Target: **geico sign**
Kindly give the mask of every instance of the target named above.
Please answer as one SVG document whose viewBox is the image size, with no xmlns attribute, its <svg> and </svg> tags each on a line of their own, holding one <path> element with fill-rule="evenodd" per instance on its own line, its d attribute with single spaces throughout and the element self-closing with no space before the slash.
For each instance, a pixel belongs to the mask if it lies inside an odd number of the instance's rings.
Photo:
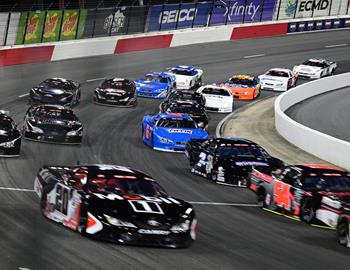
<svg viewBox="0 0 350 270">
<path fill-rule="evenodd" d="M 299 12 L 307 11 L 320 10 L 324 10 L 328 8 L 329 6 L 329 1 L 331 0 L 311 0 L 309 1 L 301 1 L 299 7 Z"/>
<path fill-rule="evenodd" d="M 174 10 L 168 11 L 164 11 L 160 13 L 159 18 L 159 23 L 163 24 L 168 23 L 173 23 L 177 21 L 180 22 L 188 21 L 192 21 L 195 17 L 196 10 L 195 8 L 191 8 L 189 9 Z"/>
</svg>

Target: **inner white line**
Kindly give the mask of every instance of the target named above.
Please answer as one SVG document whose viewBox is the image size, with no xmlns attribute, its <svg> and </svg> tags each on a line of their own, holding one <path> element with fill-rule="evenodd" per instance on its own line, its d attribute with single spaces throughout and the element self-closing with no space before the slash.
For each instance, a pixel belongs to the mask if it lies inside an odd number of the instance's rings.
<svg viewBox="0 0 350 270">
<path fill-rule="evenodd" d="M 254 204 L 237 203 L 232 203 L 216 202 L 196 202 L 190 201 L 189 203 L 196 205 L 207 205 L 224 206 L 229 206 L 246 207 L 258 207 L 258 205 Z"/>
<path fill-rule="evenodd" d="M 5 187 L 0 187 L 0 190 L 6 190 L 15 191 L 30 192 L 34 192 L 34 190 L 28 189 L 17 188 Z"/>
<path fill-rule="evenodd" d="M 258 54 L 254 55 L 250 55 L 242 57 L 246 59 L 247 58 L 252 58 L 265 56 L 265 54 Z"/>
<path fill-rule="evenodd" d="M 30 93 L 27 93 L 25 94 L 19 95 L 18 98 L 22 98 L 30 95 L 28 94 Z"/>
<path fill-rule="evenodd" d="M 100 77 L 102 78 L 97 78 L 86 80 L 86 82 L 90 82 L 99 81 L 104 79 L 107 77 Z"/>
<path fill-rule="evenodd" d="M 345 43 L 343 44 L 339 44 L 329 45 L 325 46 L 325 48 L 329 48 L 340 47 L 347 46 L 349 45 Z"/>
</svg>

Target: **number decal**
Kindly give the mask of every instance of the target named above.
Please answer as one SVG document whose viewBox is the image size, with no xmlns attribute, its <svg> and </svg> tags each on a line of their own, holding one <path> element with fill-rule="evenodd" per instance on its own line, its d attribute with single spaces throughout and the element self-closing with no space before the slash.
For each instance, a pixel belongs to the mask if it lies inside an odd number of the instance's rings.
<svg viewBox="0 0 350 270">
<path fill-rule="evenodd" d="M 129 202 L 135 212 L 142 213 L 162 214 L 164 214 L 163 210 L 161 208 L 158 203 L 150 201 L 134 200 L 130 200 L 127 202 Z"/>
<path fill-rule="evenodd" d="M 150 125 L 147 124 L 146 126 L 145 137 L 147 139 L 149 139 L 151 131 Z"/>
<path fill-rule="evenodd" d="M 57 185 L 56 188 L 56 198 L 55 209 L 65 215 L 67 215 L 68 211 L 68 206 L 69 192 L 69 188 L 66 187 L 62 185 Z"/>
<path fill-rule="evenodd" d="M 280 181 L 275 181 L 274 184 L 274 200 L 277 205 L 287 210 L 290 210 L 291 206 L 290 193 L 290 185 L 284 183 Z"/>
</svg>

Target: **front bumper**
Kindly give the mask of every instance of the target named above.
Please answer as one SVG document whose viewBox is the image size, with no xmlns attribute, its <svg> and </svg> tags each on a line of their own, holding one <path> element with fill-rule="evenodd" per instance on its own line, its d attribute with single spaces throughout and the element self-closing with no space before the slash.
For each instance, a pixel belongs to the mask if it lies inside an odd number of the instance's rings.
<svg viewBox="0 0 350 270">
<path fill-rule="evenodd" d="M 29 101 L 31 105 L 49 104 L 62 105 L 69 105 L 72 103 L 73 97 L 73 96 L 68 97 L 68 98 L 63 101 L 61 101 L 62 97 L 54 97 L 56 96 L 51 97 L 47 97 L 36 94 L 33 94 L 31 91 L 30 93 L 30 97 Z"/>
<path fill-rule="evenodd" d="M 223 108 L 219 107 L 221 108 L 217 107 L 206 107 L 206 110 L 211 112 L 226 113 L 231 113 L 233 111 L 233 107 L 225 107 Z"/>
<path fill-rule="evenodd" d="M 122 101 L 115 99 L 101 99 L 99 98 L 95 95 L 93 98 L 93 102 L 100 105 L 114 106 L 119 107 L 132 107 L 136 106 L 137 103 L 136 98 L 132 98 L 127 101 Z"/>
<path fill-rule="evenodd" d="M 264 90 L 278 91 L 279 92 L 287 91 L 287 87 L 285 86 L 268 85 L 263 84 L 265 85 L 261 85 L 261 89 Z"/>
<path fill-rule="evenodd" d="M 11 148 L 0 147 L 0 157 L 15 157 L 19 156 L 20 152 L 20 143 Z"/>
<path fill-rule="evenodd" d="M 30 140 L 52 143 L 69 144 L 80 144 L 82 141 L 82 136 L 68 136 L 60 134 L 47 134 L 43 133 L 41 134 L 25 131 L 24 134 L 24 138 Z"/>
<path fill-rule="evenodd" d="M 186 143 L 181 143 L 171 144 L 161 143 L 158 142 L 154 145 L 153 149 L 155 150 L 167 152 L 184 152 L 186 148 Z"/>
<path fill-rule="evenodd" d="M 298 78 L 311 79 L 319 79 L 321 77 L 320 74 L 314 74 L 302 72 L 297 72 L 298 76 Z"/>
</svg>

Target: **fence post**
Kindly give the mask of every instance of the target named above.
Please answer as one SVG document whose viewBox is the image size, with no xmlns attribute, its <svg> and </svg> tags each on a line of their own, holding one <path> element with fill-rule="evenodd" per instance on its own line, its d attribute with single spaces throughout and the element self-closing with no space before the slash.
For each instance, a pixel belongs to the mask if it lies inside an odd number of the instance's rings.
<svg viewBox="0 0 350 270">
<path fill-rule="evenodd" d="M 62 30 L 62 27 L 64 19 L 65 10 L 63 8 L 62 15 L 62 16 L 60 24 L 59 32 L 58 39 L 56 40 L 60 41 L 61 34 Z"/>
<path fill-rule="evenodd" d="M 209 11 L 208 14 L 207 22 L 207 26 L 210 26 L 211 22 L 212 13 L 214 8 L 215 2 L 214 1 L 216 0 L 213 0 L 212 5 L 212 6 Z"/>
<path fill-rule="evenodd" d="M 313 18 L 314 12 L 314 8 L 315 0 L 313 0 L 312 3 L 312 11 L 311 18 Z"/>
<path fill-rule="evenodd" d="M 114 7 L 113 12 L 112 21 L 110 26 L 108 35 L 111 36 L 112 30 L 114 24 L 115 16 L 116 11 L 117 13 L 117 9 L 118 8 Z"/>
<path fill-rule="evenodd" d="M 193 29 L 194 28 L 194 24 L 197 14 L 197 8 L 198 2 L 195 2 L 195 12 L 192 22 L 191 28 Z"/>
<path fill-rule="evenodd" d="M 246 8 L 247 4 L 247 0 L 245 0 L 244 10 L 242 22 L 244 25 L 245 20 Z"/>
<path fill-rule="evenodd" d="M 126 14 L 127 14 L 126 27 L 125 34 L 128 34 L 129 28 L 131 17 L 132 16 L 128 16 L 131 14 L 131 11 L 129 15 L 129 9 L 126 10 L 128 10 Z M 133 7 L 130 6 L 129 8 L 131 9 Z"/>
<path fill-rule="evenodd" d="M 331 0 L 330 5 L 329 13 L 328 16 L 332 15 L 331 14 L 332 6 L 332 0 Z M 349 4 L 349 1 L 348 2 Z"/>
<path fill-rule="evenodd" d="M 295 4 L 296 2 L 296 6 L 294 12 L 293 19 L 295 19 L 297 11 L 298 5 L 298 0 L 296 0 Z"/>
<path fill-rule="evenodd" d="M 3 46 L 6 46 L 8 34 L 9 28 L 11 17 L 11 12 L 9 12 L 8 15 L 6 29 L 5 33 Z"/>
<path fill-rule="evenodd" d="M 263 0 L 262 6 L 261 8 L 260 21 L 259 19 L 260 23 L 262 20 L 264 8 L 265 2 L 265 0 Z M 279 10 L 278 11 L 279 13 Z"/>
<path fill-rule="evenodd" d="M 26 36 L 28 23 L 29 17 L 29 11 L 27 11 L 27 14 L 25 26 L 23 38 L 23 40 L 22 44 L 26 44 L 25 43 Z"/>
<path fill-rule="evenodd" d="M 177 17 L 175 25 L 175 29 L 177 29 L 178 26 L 179 14 L 181 10 L 181 3 L 179 3 L 178 7 L 177 11 L 178 9 L 177 16 Z"/>
<path fill-rule="evenodd" d="M 350 13 L 349 12 L 350 5 L 350 1 L 348 1 L 346 14 Z"/>
<path fill-rule="evenodd" d="M 229 14 L 230 10 L 229 9 L 231 5 L 231 0 L 228 2 L 228 8 L 227 13 L 225 19 L 225 23 L 223 24 L 227 25 Z"/>
<path fill-rule="evenodd" d="M 163 18 L 164 8 L 165 5 L 163 3 L 162 8 L 160 19 L 159 27 L 159 31 L 161 31 Z"/>
<path fill-rule="evenodd" d="M 44 42 L 43 41 L 43 39 L 45 31 L 45 27 L 47 16 L 47 9 L 45 12 L 43 23 L 43 29 L 41 35 L 40 43 Z"/>
<path fill-rule="evenodd" d="M 97 14 L 97 7 L 95 10 L 94 22 L 93 23 L 92 36 L 90 37 L 94 37 L 96 24 Z"/>
<path fill-rule="evenodd" d="M 78 16 L 77 23 L 77 27 L 75 35 L 75 39 L 77 39 L 79 30 L 80 17 L 81 13 L 81 9 L 79 7 Z"/>
</svg>

